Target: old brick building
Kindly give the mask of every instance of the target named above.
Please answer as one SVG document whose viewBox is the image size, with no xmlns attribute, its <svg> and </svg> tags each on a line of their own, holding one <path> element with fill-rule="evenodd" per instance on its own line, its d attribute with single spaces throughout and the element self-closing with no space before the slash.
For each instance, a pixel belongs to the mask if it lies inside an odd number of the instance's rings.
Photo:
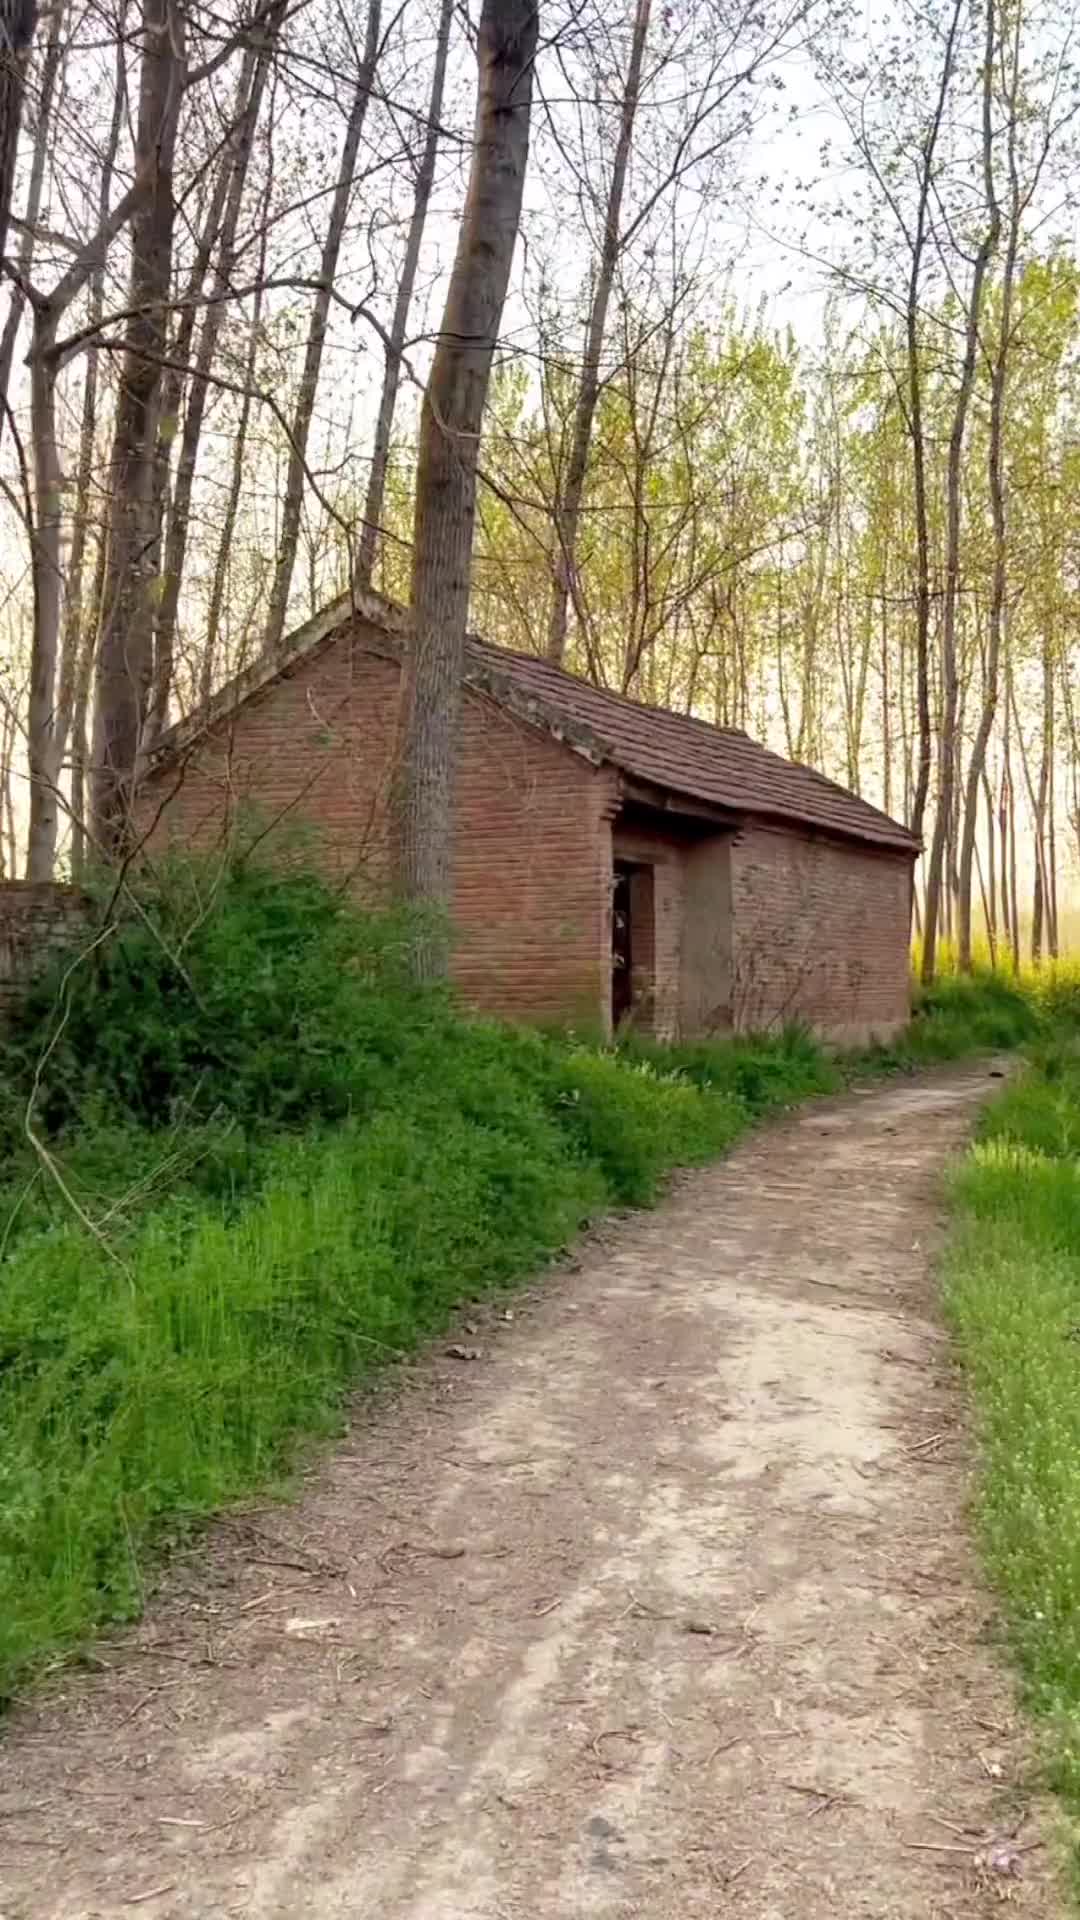
<svg viewBox="0 0 1080 1920">
<path fill-rule="evenodd" d="M 743 735 L 603 692 L 535 658 L 509 654 L 473 640 L 469 646 L 457 792 L 454 910 L 456 980 L 469 1002 L 502 1015 L 595 1026 L 628 1017 L 667 1037 L 801 1021 L 848 1042 L 896 1030 L 907 1018 L 910 896 L 916 842 L 904 828 L 812 770 L 786 762 Z M 279 661 L 252 667 L 163 739 L 140 790 L 140 820 L 155 844 L 209 845 L 234 829 L 249 804 L 262 823 L 307 821 L 321 862 L 366 898 L 379 899 L 385 889 L 388 809 L 404 615 L 372 594 L 357 609 L 340 602 L 298 632 Z"/>
</svg>

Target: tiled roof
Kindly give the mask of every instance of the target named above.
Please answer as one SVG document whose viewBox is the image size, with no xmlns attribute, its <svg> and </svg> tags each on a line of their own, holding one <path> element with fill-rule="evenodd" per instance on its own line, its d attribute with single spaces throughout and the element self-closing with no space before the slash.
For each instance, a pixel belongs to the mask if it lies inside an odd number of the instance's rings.
<svg viewBox="0 0 1080 1920">
<path fill-rule="evenodd" d="M 884 813 L 811 768 L 784 759 L 742 733 L 600 689 L 534 656 L 507 652 L 474 639 L 469 642 L 470 679 L 477 668 L 483 680 L 506 681 L 520 695 L 587 732 L 598 752 L 630 777 L 679 795 L 735 812 L 792 821 L 881 846 L 916 851 L 916 837 Z"/>
<path fill-rule="evenodd" d="M 683 798 L 733 813 L 793 822 L 863 842 L 914 853 L 920 844 L 904 826 L 811 768 L 785 760 L 740 732 L 602 690 L 534 656 L 511 652 L 469 637 L 466 679 L 599 762 L 608 762 L 630 778 Z M 398 655 L 409 631 L 406 611 L 373 592 L 340 598 L 293 633 L 273 660 L 260 659 L 217 691 L 211 701 L 168 730 L 157 743 L 152 759 L 159 764 L 199 737 L 213 722 L 269 686 L 358 618 L 385 636 L 387 649 Z"/>
</svg>

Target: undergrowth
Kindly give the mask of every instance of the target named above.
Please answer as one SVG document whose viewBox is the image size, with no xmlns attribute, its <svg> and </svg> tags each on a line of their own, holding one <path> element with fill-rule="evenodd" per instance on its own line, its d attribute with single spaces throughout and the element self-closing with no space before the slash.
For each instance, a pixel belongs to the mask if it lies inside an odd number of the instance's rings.
<svg viewBox="0 0 1080 1920">
<path fill-rule="evenodd" d="M 802 1032 L 668 1049 L 633 1040 L 617 1050 L 462 1016 L 447 993 L 413 988 L 404 965 L 409 928 L 391 917 L 362 915 L 310 871 L 185 862 L 139 878 L 138 907 L 74 967 L 62 960 L 40 985 L 0 1049 L 0 1662 L 0 1690 L 101 1623 L 136 1613 L 161 1545 L 228 1502 L 287 1474 L 298 1439 L 334 1428 L 348 1387 L 446 1322 L 455 1305 L 526 1275 L 604 1208 L 650 1204 L 671 1167 L 718 1155 L 761 1114 L 840 1087 L 846 1077 L 1025 1041 L 1041 1018 L 1021 990 L 990 980 L 948 983 L 923 1001 L 902 1045 L 839 1063 Z"/>
<path fill-rule="evenodd" d="M 313 875 L 241 866 L 222 876 L 188 863 L 143 886 L 142 907 L 64 980 L 63 964 L 42 983 L 4 1046 L 0 1137 L 7 1169 L 0 1204 L 0 1689 L 98 1624 L 137 1612 L 156 1547 L 171 1535 L 288 1468 L 295 1439 L 333 1428 L 347 1387 L 445 1322 L 454 1305 L 527 1274 L 605 1207 L 649 1204 L 670 1167 L 720 1153 L 762 1111 L 833 1083 L 819 1051 L 795 1035 L 740 1048 L 728 1084 L 707 1091 L 662 1057 L 650 1061 L 462 1016 L 445 993 L 413 989 L 402 966 L 406 928 L 358 913 Z M 27 1104 L 46 1162 L 26 1140 Z"/>
<path fill-rule="evenodd" d="M 1009 1087 L 984 1117 L 979 1140 L 954 1179 L 956 1226 L 945 1269 L 946 1301 L 972 1382 L 983 1447 L 981 1526 L 988 1561 L 1003 1596 L 1008 1626 L 1030 1705 L 1043 1723 L 1049 1776 L 1073 1816 L 1080 1816 L 1080 1043 L 1074 1029 L 1038 1046 L 1027 1074 Z"/>
</svg>

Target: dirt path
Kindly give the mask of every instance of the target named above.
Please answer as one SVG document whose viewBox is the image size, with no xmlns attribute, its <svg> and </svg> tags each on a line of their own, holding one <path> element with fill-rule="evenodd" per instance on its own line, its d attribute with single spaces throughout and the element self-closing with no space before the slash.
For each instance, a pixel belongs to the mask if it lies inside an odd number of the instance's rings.
<svg viewBox="0 0 1080 1920">
<path fill-rule="evenodd" d="M 482 1324 L 475 1363 L 436 1353 L 391 1404 L 363 1415 L 296 1507 L 233 1520 L 94 1673 L 63 1676 L 56 1696 L 18 1714 L 0 1747 L 0 1913 L 2 1920 L 344 1916 L 362 1920 L 688 1920 L 731 1912 L 751 1920 L 917 1920 L 993 1913 L 1006 1892 L 1025 1915 L 1058 1913 L 1044 1852 L 1023 1853 L 1023 1879 L 1006 1881 L 976 1864 L 979 1848 L 1013 1828 L 1025 1807 L 1009 1685 L 987 1644 L 988 1608 L 964 1537 L 965 1441 L 927 1270 L 937 1231 L 937 1177 L 989 1085 L 984 1071 L 894 1087 L 807 1111 L 685 1183 L 657 1214 L 621 1222 L 514 1307 L 512 1324 Z"/>
</svg>

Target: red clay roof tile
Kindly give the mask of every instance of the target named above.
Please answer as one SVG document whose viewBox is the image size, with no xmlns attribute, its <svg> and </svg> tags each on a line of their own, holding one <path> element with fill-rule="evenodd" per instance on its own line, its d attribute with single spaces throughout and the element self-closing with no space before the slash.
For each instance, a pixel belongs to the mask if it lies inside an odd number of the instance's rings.
<svg viewBox="0 0 1080 1920">
<path fill-rule="evenodd" d="M 791 821 L 882 846 L 916 852 L 919 842 L 904 826 L 813 769 L 784 759 L 740 732 L 665 709 L 651 707 L 589 684 L 537 657 L 513 653 L 470 638 L 471 661 L 592 734 L 607 759 L 631 777 L 689 798 L 737 812 Z"/>
</svg>

